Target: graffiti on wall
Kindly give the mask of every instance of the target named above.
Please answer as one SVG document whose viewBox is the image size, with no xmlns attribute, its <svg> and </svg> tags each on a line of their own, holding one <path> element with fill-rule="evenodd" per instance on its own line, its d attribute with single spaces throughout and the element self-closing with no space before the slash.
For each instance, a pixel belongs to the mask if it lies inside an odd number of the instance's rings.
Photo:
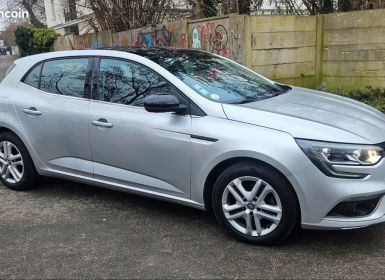
<svg viewBox="0 0 385 280">
<path fill-rule="evenodd" d="M 180 48 L 187 48 L 188 46 L 188 38 L 186 33 L 181 33 L 179 37 L 179 41 L 177 42 L 177 46 Z"/>
<path fill-rule="evenodd" d="M 98 48 L 102 48 L 105 47 L 105 48 L 113 46 L 112 45 L 112 36 L 110 31 L 103 31 L 98 33 L 97 34 L 97 46 Z"/>
<path fill-rule="evenodd" d="M 226 28 L 222 25 L 217 25 L 214 30 L 214 32 L 210 34 L 210 46 L 215 50 L 218 52 L 224 51 L 226 49 L 228 42 L 228 34 Z"/>
<path fill-rule="evenodd" d="M 204 50 L 228 57 L 240 63 L 245 63 L 245 56 L 244 39 L 245 41 L 244 21 L 243 17 L 238 16 L 207 21 L 192 22 L 182 21 L 154 25 L 150 27 L 130 30 L 113 33 L 107 31 L 98 33 L 87 34 L 82 36 L 59 37 L 55 43 L 55 49 L 77 49 L 115 46 L 166 47 L 189 48 Z"/>
<path fill-rule="evenodd" d="M 121 32 L 113 33 L 112 36 L 112 41 L 114 46 L 127 46 L 132 45 L 131 35 L 131 31 L 123 31 Z"/>
<path fill-rule="evenodd" d="M 192 48 L 197 49 L 201 49 L 228 57 L 229 55 L 229 37 L 227 29 L 224 24 L 216 24 L 212 22 L 204 22 L 206 23 L 201 23 L 193 27 L 191 32 L 192 44 Z"/>
<path fill-rule="evenodd" d="M 134 44 L 135 46 L 144 47 L 152 47 L 156 46 L 163 47 L 172 47 L 187 48 L 187 35 L 182 32 L 176 32 L 173 24 L 169 24 L 168 26 L 164 25 L 154 27 L 149 30 L 142 30 L 138 31 L 135 43 Z"/>
<path fill-rule="evenodd" d="M 196 27 L 194 27 L 192 31 L 192 48 L 196 49 L 200 49 L 202 48 L 200 39 L 199 34 L 198 28 Z"/>
<path fill-rule="evenodd" d="M 231 30 L 231 52 L 232 57 L 231 58 L 239 62 L 240 57 L 241 53 L 241 36 L 239 31 L 238 24 L 235 25 L 237 26 L 233 29 L 235 30 Z"/>
<path fill-rule="evenodd" d="M 85 35 L 84 36 L 85 48 L 97 48 L 98 46 L 97 34 L 95 33 L 90 33 Z"/>
</svg>

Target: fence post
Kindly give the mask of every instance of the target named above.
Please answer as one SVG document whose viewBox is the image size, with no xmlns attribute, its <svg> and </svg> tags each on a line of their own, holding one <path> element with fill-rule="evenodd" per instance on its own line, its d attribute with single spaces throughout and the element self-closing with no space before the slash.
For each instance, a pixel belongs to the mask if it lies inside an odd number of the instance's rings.
<svg viewBox="0 0 385 280">
<path fill-rule="evenodd" d="M 323 77 L 322 69 L 323 65 L 323 48 L 324 28 L 324 15 L 318 15 L 316 19 L 317 23 L 316 24 L 316 54 L 315 63 L 316 85 L 317 89 L 322 87 Z"/>
</svg>

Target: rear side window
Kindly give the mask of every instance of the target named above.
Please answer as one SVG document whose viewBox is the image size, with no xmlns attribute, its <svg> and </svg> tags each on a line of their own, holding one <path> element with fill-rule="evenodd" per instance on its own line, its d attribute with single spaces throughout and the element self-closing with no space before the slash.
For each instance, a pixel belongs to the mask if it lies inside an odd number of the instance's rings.
<svg viewBox="0 0 385 280">
<path fill-rule="evenodd" d="M 24 79 L 24 81 L 23 82 L 28 85 L 37 88 L 39 88 L 40 75 L 42 64 L 38 64 L 40 65 L 35 66 Z"/>
<path fill-rule="evenodd" d="M 87 68 L 89 58 L 69 58 L 67 59 L 61 59 L 48 61 L 44 62 L 41 78 L 40 85 L 40 89 L 47 92 L 56 94 L 83 98 L 85 91 L 85 84 Z"/>
</svg>

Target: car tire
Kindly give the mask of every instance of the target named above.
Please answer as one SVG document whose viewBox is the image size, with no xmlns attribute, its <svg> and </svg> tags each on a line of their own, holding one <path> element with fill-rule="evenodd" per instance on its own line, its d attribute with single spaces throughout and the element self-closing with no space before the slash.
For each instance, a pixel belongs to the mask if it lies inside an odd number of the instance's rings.
<svg viewBox="0 0 385 280">
<path fill-rule="evenodd" d="M 0 180 L 2 184 L 11 189 L 18 191 L 28 190 L 34 186 L 38 175 L 37 173 L 31 157 L 27 149 L 21 140 L 14 134 L 10 132 L 0 133 Z"/>
<path fill-rule="evenodd" d="M 222 172 L 217 179 L 213 189 L 212 204 L 215 215 L 219 223 L 225 230 L 238 240 L 256 245 L 271 245 L 279 242 L 286 238 L 292 231 L 299 219 L 299 215 L 300 211 L 296 195 L 291 185 L 283 175 L 271 166 L 262 163 L 250 161 L 235 163 Z"/>
</svg>

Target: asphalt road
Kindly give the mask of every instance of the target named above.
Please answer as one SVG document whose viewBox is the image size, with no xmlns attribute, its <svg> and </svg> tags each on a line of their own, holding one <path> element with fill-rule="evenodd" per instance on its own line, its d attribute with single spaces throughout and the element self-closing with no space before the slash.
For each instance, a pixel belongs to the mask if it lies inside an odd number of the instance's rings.
<svg viewBox="0 0 385 280">
<path fill-rule="evenodd" d="M 0 278 L 331 278 L 385 278 L 385 226 L 340 232 L 312 231 L 297 231 L 285 242 L 275 247 L 259 247 L 237 242 L 223 233 L 212 216 L 205 212 L 181 206 L 128 194 L 61 180 L 43 178 L 36 189 L 26 192 L 14 192 L 0 185 Z"/>
</svg>

